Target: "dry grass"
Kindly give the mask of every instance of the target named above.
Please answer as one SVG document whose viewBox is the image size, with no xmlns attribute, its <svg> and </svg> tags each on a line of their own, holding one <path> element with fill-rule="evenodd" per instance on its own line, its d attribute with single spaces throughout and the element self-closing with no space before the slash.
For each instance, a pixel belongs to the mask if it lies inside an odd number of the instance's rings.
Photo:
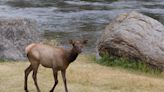
<svg viewBox="0 0 164 92">
<path fill-rule="evenodd" d="M 102 66 L 95 63 L 90 59 L 89 59 L 84 56 L 80 56 L 75 62 L 70 65 L 67 73 L 68 85 L 69 92 L 164 92 L 164 78 L 160 77 L 155 77 L 147 75 L 136 73 L 128 72 L 129 71 L 119 69 Z M 24 69 L 30 64 L 27 62 L 4 62 L 0 63 L 0 92 L 23 92 L 24 80 Z M 53 84 L 53 81 L 52 70 L 47 68 L 40 67 L 39 69 L 38 78 L 38 82 L 42 92 L 48 92 L 51 88 Z M 55 92 L 64 92 L 64 86 L 61 77 L 60 73 L 59 75 L 59 85 L 56 87 Z M 36 90 L 31 76 L 30 74 L 28 83 L 29 85 L 29 91 L 32 92 L 36 92 Z"/>
</svg>

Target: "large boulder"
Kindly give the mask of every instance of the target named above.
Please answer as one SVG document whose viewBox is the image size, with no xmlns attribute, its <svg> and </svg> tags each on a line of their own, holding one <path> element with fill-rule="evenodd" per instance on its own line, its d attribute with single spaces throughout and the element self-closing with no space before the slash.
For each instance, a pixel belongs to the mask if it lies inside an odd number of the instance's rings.
<svg viewBox="0 0 164 92">
<path fill-rule="evenodd" d="M 122 14 L 116 17 L 106 28 L 103 32 L 101 37 L 98 42 L 98 50 L 100 55 L 107 52 L 108 54 L 120 57 L 126 57 L 134 59 L 141 60 L 149 64 L 157 67 L 160 69 L 164 69 L 164 27 L 161 23 L 156 20 L 144 15 L 133 11 L 128 13 Z"/>
<path fill-rule="evenodd" d="M 22 18 L 18 17 L 17 18 L 7 17 L 0 17 L 0 59 L 7 60 L 21 60 L 25 59 L 25 55 L 24 50 L 25 46 L 32 42 L 36 42 L 40 40 L 41 38 L 42 33 L 38 27 L 37 22 L 34 20 L 26 18 Z"/>
</svg>

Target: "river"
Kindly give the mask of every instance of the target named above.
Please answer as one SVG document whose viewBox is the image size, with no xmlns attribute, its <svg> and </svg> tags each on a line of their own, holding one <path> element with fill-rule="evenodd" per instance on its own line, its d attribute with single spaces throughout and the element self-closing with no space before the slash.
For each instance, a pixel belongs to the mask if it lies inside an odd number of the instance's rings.
<svg viewBox="0 0 164 92">
<path fill-rule="evenodd" d="M 47 39 L 57 39 L 55 40 L 62 42 L 60 43 L 66 46 L 67 46 L 69 38 L 70 39 L 75 39 L 79 38 L 88 39 L 89 41 L 88 45 L 87 46 L 86 51 L 91 52 L 95 52 L 96 42 L 99 37 L 100 37 L 101 33 L 105 28 L 105 26 L 109 24 L 113 18 L 115 18 L 118 14 L 135 10 L 136 11 L 140 12 L 156 19 L 162 23 L 164 23 L 164 0 L 0 0 L 0 16 L 4 16 L 17 17 L 19 16 L 24 17 L 35 19 L 39 24 L 45 32 L 44 37 Z"/>
</svg>

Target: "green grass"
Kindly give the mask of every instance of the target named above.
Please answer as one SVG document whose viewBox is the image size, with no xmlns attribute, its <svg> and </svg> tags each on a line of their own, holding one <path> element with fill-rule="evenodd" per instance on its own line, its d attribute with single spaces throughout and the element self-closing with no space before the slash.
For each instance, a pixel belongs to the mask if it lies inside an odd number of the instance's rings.
<svg viewBox="0 0 164 92">
<path fill-rule="evenodd" d="M 81 1 L 93 2 L 99 2 L 99 0 L 83 0 Z"/>
<path fill-rule="evenodd" d="M 138 71 L 151 74 L 158 74 L 156 75 L 160 74 L 161 71 L 159 69 L 155 68 L 152 67 L 142 61 L 139 61 L 138 59 L 138 61 L 126 58 L 120 57 L 111 56 L 107 55 L 105 55 L 100 59 L 96 60 L 96 63 L 101 64 L 106 66 L 117 67 L 125 68 L 125 69 L 133 71 Z"/>
<path fill-rule="evenodd" d="M 0 58 L 0 63 L 4 62 L 8 61 L 7 60 Z"/>
</svg>

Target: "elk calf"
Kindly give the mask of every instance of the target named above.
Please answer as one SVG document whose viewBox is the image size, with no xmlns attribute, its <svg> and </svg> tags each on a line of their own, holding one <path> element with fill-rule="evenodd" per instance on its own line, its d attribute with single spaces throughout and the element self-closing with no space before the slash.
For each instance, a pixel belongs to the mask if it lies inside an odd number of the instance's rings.
<svg viewBox="0 0 164 92">
<path fill-rule="evenodd" d="M 40 64 L 45 67 L 50 68 L 52 68 L 54 77 L 54 84 L 50 92 L 53 92 L 55 88 L 58 83 L 58 71 L 61 71 L 62 76 L 65 88 L 65 92 L 68 92 L 66 80 L 66 70 L 70 63 L 73 62 L 82 51 L 83 45 L 87 43 L 87 40 L 80 41 L 78 40 L 70 40 L 70 45 L 71 43 L 73 47 L 72 48 L 68 50 L 58 47 L 53 47 L 46 45 L 41 44 L 37 44 L 33 43 L 27 46 L 25 50 L 26 53 L 30 63 L 29 68 L 28 66 L 26 70 L 25 68 L 25 73 L 24 90 L 27 92 L 28 92 L 27 82 L 29 73 L 32 71 L 33 71 L 33 75 L 32 75 L 34 82 L 35 85 L 37 89 L 37 92 L 40 92 L 39 85 L 38 87 L 37 80 L 37 71 Z"/>
</svg>

